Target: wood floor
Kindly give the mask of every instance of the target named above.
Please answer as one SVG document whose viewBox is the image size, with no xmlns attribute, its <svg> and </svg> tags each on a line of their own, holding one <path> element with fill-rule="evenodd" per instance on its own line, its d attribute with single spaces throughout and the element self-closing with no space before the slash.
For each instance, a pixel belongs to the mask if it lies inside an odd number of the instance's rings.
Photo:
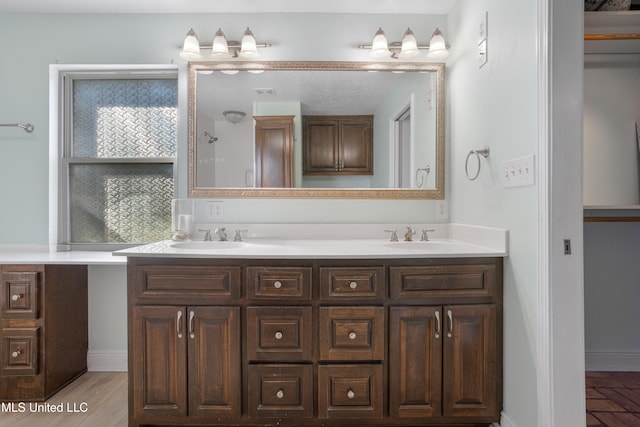
<svg viewBox="0 0 640 427">
<path fill-rule="evenodd" d="M 85 374 L 56 394 L 45 403 L 57 407 L 62 404 L 63 413 L 53 412 L 44 413 L 40 412 L 28 402 L 23 403 L 24 412 L 19 412 L 20 408 L 18 401 L 14 406 L 13 413 L 5 401 L 0 414 L 0 427 L 127 427 L 128 408 L 127 389 L 127 372 L 117 373 L 91 372 Z M 36 405 L 35 401 L 32 405 Z"/>
<path fill-rule="evenodd" d="M 27 402 L 24 412 L 10 412 L 10 408 L 4 406 L 0 415 L 0 427 L 127 427 L 127 373 L 115 373 L 91 372 L 84 375 L 52 397 L 47 403 L 51 405 L 63 405 L 63 413 L 50 413 L 32 412 Z M 640 427 L 640 372 L 586 372 L 587 427 Z M 15 410 L 20 410 L 16 403 Z"/>
<path fill-rule="evenodd" d="M 640 427 L 640 372 L 586 372 L 586 387 L 587 427 Z"/>
</svg>

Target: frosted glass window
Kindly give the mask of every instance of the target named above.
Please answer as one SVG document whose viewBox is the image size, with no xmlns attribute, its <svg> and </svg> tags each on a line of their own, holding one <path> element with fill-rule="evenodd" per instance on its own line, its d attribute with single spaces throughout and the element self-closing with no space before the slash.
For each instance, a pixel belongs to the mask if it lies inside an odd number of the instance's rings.
<svg viewBox="0 0 640 427">
<path fill-rule="evenodd" d="M 61 94 L 66 118 L 63 122 L 64 132 L 61 184 L 64 189 L 61 204 L 64 211 L 60 225 L 60 243 L 68 243 L 74 248 L 109 249 L 115 245 L 129 245 L 164 240 L 171 237 L 171 202 L 175 195 L 175 170 L 177 150 L 177 71 L 166 71 L 145 76 L 125 70 L 110 72 L 66 72 L 65 77 L 65 89 Z"/>
</svg>

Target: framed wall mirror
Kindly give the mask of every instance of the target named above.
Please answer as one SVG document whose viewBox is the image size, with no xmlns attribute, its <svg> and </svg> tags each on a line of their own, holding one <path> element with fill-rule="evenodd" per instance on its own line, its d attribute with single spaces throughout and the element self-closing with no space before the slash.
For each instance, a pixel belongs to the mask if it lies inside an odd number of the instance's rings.
<svg viewBox="0 0 640 427">
<path fill-rule="evenodd" d="M 188 67 L 188 196 L 196 198 L 323 198 L 374 199 L 444 199 L 445 130 L 445 65 L 440 63 L 394 62 L 191 62 Z"/>
</svg>

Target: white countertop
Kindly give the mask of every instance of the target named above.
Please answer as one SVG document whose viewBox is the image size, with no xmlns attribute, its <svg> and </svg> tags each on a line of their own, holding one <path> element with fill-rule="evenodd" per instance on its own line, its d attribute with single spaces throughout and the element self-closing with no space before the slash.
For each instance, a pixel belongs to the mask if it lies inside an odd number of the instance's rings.
<svg viewBox="0 0 640 427">
<path fill-rule="evenodd" d="M 366 259 L 388 258 L 503 257 L 508 256 L 508 232 L 502 229 L 454 224 L 414 224 L 416 232 L 413 242 L 403 242 L 403 224 L 267 224 L 251 225 L 241 224 L 234 228 L 249 229 L 242 245 L 238 245 L 233 242 L 203 242 L 200 235 L 192 242 L 175 242 L 168 240 L 134 247 L 114 252 L 102 251 L 55 251 L 44 245 L 0 245 L 0 264 L 76 264 L 99 265 L 126 265 L 127 257 L 231 258 L 277 258 L 284 259 L 321 258 L 325 259 L 340 258 Z M 218 246 L 214 248 L 195 248 L 182 249 L 175 247 L 175 243 Z M 397 229 L 400 242 L 390 242 L 384 229 Z M 419 242 L 421 229 L 435 229 L 429 233 L 430 242 Z M 232 241 L 234 225 L 227 226 Z"/>
</svg>

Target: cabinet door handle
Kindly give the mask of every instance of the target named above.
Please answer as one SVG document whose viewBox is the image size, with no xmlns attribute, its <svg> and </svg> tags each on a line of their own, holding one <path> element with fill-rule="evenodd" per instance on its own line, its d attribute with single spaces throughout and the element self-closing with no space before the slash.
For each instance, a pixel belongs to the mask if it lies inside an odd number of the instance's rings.
<svg viewBox="0 0 640 427">
<path fill-rule="evenodd" d="M 274 282 L 274 286 L 276 289 L 280 289 L 282 286 L 282 285 L 281 281 L 278 280 Z"/>
<path fill-rule="evenodd" d="M 183 314 L 181 310 L 179 310 L 177 314 L 176 330 L 178 338 L 182 338 L 182 318 Z"/>
<path fill-rule="evenodd" d="M 189 330 L 190 338 L 193 339 L 195 338 L 194 323 L 194 319 L 195 315 L 194 311 L 190 311 L 189 320 Z"/>
<path fill-rule="evenodd" d="M 283 333 L 281 331 L 277 331 L 274 335 L 275 339 L 280 340 L 283 338 Z"/>
<path fill-rule="evenodd" d="M 21 297 L 21 295 L 19 294 L 14 294 L 13 296 L 12 294 L 11 300 L 14 301 L 18 301 Z"/>
<path fill-rule="evenodd" d="M 335 171 L 338 171 L 339 169 L 339 164 L 337 161 L 335 164 Z"/>
<path fill-rule="evenodd" d="M 349 333 L 348 336 L 350 340 L 355 340 L 357 338 L 357 334 L 353 331 Z"/>
<path fill-rule="evenodd" d="M 11 353 L 11 357 L 13 358 L 17 358 L 21 355 L 22 351 L 19 347 L 18 349 L 17 349 Z"/>
<path fill-rule="evenodd" d="M 355 290 L 358 286 L 358 283 L 355 281 L 351 281 L 349 284 L 349 286 L 350 288 Z"/>
<path fill-rule="evenodd" d="M 435 338 L 440 338 L 441 329 L 441 325 L 440 314 L 439 310 L 435 312 L 436 326 Z"/>
<path fill-rule="evenodd" d="M 276 392 L 276 396 L 278 399 L 282 399 L 284 396 L 284 391 L 281 389 L 280 389 Z"/>
<path fill-rule="evenodd" d="M 355 397 L 355 392 L 353 390 L 349 389 L 347 393 L 347 397 L 350 399 L 354 399 Z"/>
<path fill-rule="evenodd" d="M 449 327 L 447 335 L 447 337 L 451 338 L 452 337 L 453 329 L 453 325 L 452 312 L 451 310 L 447 310 L 447 312 Z"/>
</svg>

